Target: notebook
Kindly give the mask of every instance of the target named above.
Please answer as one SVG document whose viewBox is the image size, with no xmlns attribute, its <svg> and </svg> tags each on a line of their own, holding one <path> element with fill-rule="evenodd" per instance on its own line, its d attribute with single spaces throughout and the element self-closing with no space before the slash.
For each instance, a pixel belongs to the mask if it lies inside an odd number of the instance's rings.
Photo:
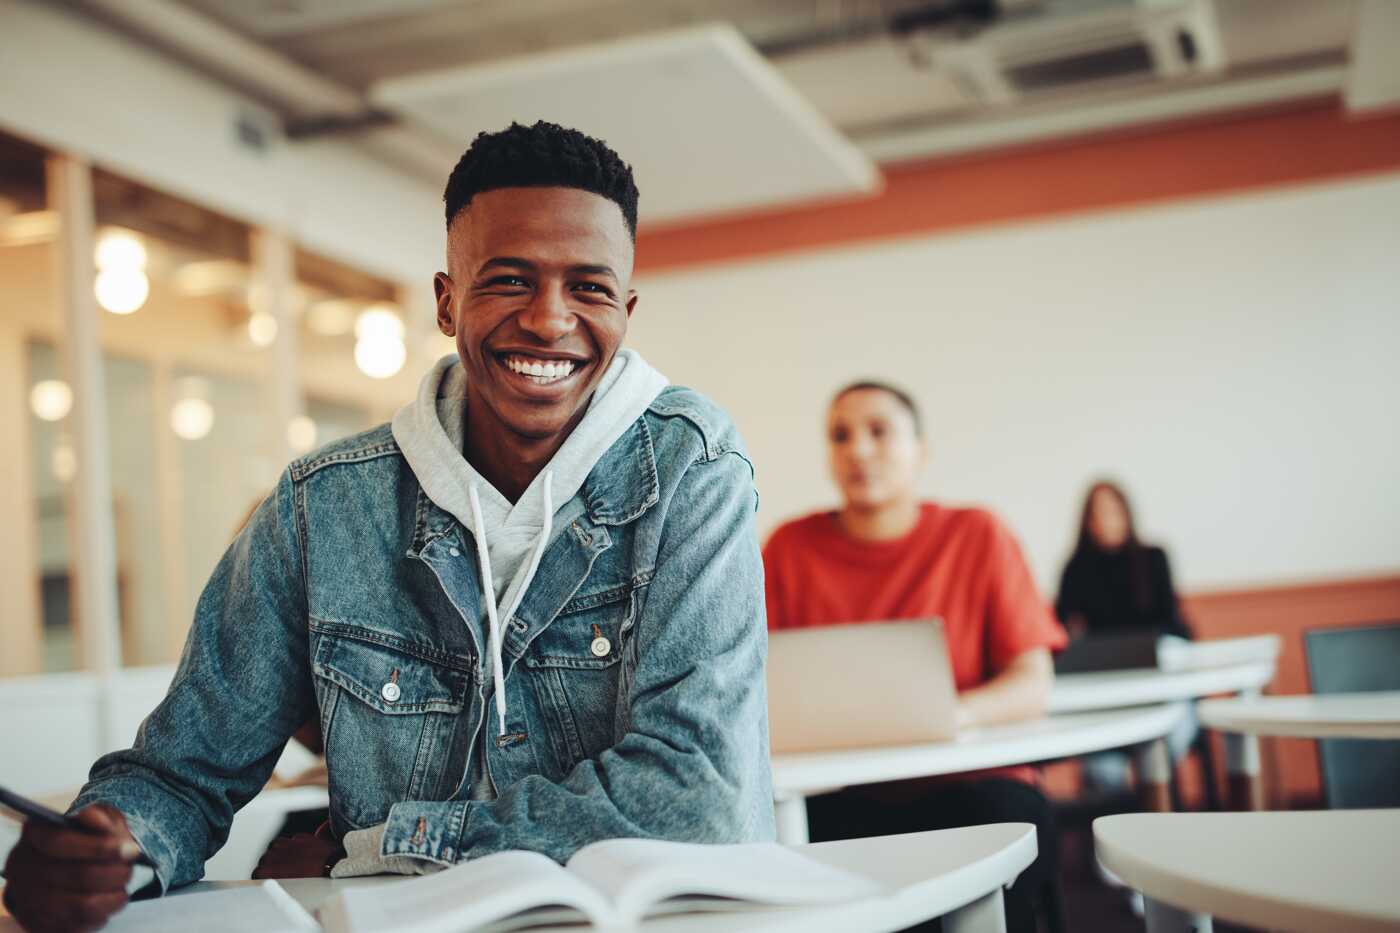
<svg viewBox="0 0 1400 933">
<path fill-rule="evenodd" d="M 320 929 L 314 918 L 275 881 L 265 881 L 255 885 L 241 885 L 225 889 L 184 894 L 174 893 L 164 898 L 130 903 L 104 926 L 105 933 L 188 933 L 196 930 L 202 933 L 314 933 Z"/>
<path fill-rule="evenodd" d="M 938 618 L 823 626 L 782 630 L 769 634 L 768 683 L 770 746 L 774 754 L 878 746 L 921 744 L 953 738 L 956 731 L 956 692 L 942 623 Z"/>
<path fill-rule="evenodd" d="M 881 894 L 883 890 L 870 879 L 838 869 L 776 844 L 703 845 L 636 839 L 611 839 L 583 847 L 563 866 L 535 852 L 512 851 L 486 856 L 436 873 L 393 884 L 346 888 L 324 903 L 318 913 L 326 933 L 429 933 L 479 931 L 498 933 L 551 923 L 587 923 L 597 928 L 627 928 L 647 916 L 848 902 Z"/>
</svg>

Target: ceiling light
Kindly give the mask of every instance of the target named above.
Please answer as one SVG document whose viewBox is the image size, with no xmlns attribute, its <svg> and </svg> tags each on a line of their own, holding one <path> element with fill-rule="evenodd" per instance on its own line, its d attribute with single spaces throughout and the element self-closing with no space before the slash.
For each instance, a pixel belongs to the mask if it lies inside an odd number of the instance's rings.
<svg viewBox="0 0 1400 933">
<path fill-rule="evenodd" d="M 134 232 L 118 228 L 112 228 L 103 232 L 98 238 L 95 250 L 95 263 L 99 270 L 123 269 L 130 270 L 144 269 L 147 263 L 147 251 L 143 240 Z"/>
<path fill-rule="evenodd" d="M 209 402 L 200 398 L 187 398 L 177 401 L 171 408 L 171 426 L 176 435 L 185 440 L 199 440 L 208 435 L 214 423 L 214 410 Z"/>
<path fill-rule="evenodd" d="M 76 455 L 70 443 L 65 439 L 59 439 L 52 451 L 50 461 L 50 467 L 55 478 L 64 483 L 70 482 L 76 475 L 77 469 L 77 462 Z"/>
<path fill-rule="evenodd" d="M 36 416 L 44 421 L 55 422 L 64 418 L 71 411 L 73 396 L 70 387 L 62 380 L 43 380 L 33 385 L 30 395 L 31 409 Z"/>
<path fill-rule="evenodd" d="M 315 446 L 318 432 L 317 425 L 313 419 L 305 415 L 300 415 L 291 419 L 287 427 L 287 440 L 289 445 L 295 453 L 299 455 L 307 453 Z"/>
<path fill-rule="evenodd" d="M 149 296 L 150 288 L 149 280 L 140 268 L 109 267 L 98 274 L 94 286 L 95 297 L 100 305 L 109 312 L 123 315 L 132 313 L 142 307 Z"/>
<path fill-rule="evenodd" d="M 217 259 L 190 262 L 181 266 L 174 274 L 175 287 L 187 295 L 196 296 L 216 295 L 235 290 L 244 284 L 248 275 L 243 266 L 235 260 Z"/>
<path fill-rule="evenodd" d="M 250 316 L 247 326 L 249 338 L 256 347 L 270 347 L 277 337 L 278 329 L 278 323 L 275 317 L 265 311 L 257 311 Z"/>
<path fill-rule="evenodd" d="M 16 214 L 4 220 L 0 225 L 0 244 L 7 246 L 27 246 L 49 242 L 56 237 L 59 226 L 59 218 L 56 211 L 48 210 L 42 210 Z"/>
<path fill-rule="evenodd" d="M 385 379 L 393 376 L 402 369 L 407 357 L 407 351 L 404 342 L 400 339 L 382 336 L 358 340 L 354 350 L 354 358 L 357 366 L 365 375 L 378 379 Z"/>
<path fill-rule="evenodd" d="M 170 421 L 172 429 L 181 439 L 198 440 L 208 435 L 213 426 L 215 415 L 213 407 L 209 400 L 210 388 L 208 380 L 200 377 L 185 377 L 176 381 L 173 387 L 173 393 L 177 400 L 171 410 Z"/>
<path fill-rule="evenodd" d="M 365 309 L 357 318 L 354 329 L 356 338 L 362 341 L 373 339 L 386 338 L 402 342 L 405 332 L 403 321 L 391 305 L 379 304 Z"/>
</svg>

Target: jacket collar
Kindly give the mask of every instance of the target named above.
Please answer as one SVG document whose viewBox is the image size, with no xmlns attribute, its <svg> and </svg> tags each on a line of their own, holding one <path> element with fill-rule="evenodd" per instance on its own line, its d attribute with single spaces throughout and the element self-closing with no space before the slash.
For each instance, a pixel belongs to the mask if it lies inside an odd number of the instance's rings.
<svg viewBox="0 0 1400 933">
<path fill-rule="evenodd" d="M 658 501 L 658 478 L 653 444 L 644 417 L 639 417 L 594 465 L 579 492 L 591 522 L 600 525 L 622 525 L 633 521 Z"/>
</svg>

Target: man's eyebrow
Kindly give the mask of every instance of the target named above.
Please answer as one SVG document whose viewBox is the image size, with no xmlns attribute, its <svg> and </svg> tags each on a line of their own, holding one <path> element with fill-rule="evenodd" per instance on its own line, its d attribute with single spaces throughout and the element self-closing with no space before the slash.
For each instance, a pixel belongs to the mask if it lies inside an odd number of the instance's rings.
<svg viewBox="0 0 1400 933">
<path fill-rule="evenodd" d="M 538 267 L 535 263 L 525 258 L 506 256 L 498 256 L 487 260 L 480 267 L 477 274 L 480 275 L 493 269 L 513 269 L 529 271 L 537 271 Z M 605 275 L 616 281 L 621 281 L 613 268 L 605 264 L 577 264 L 569 267 L 568 271 L 575 274 L 582 274 Z"/>
<path fill-rule="evenodd" d="M 615 271 L 609 266 L 602 264 L 583 264 L 570 267 L 570 271 L 576 273 L 603 275 L 609 276 L 617 282 L 619 280 Z"/>
<path fill-rule="evenodd" d="M 478 275 L 494 268 L 519 269 L 530 271 L 536 270 L 536 265 L 525 258 L 506 256 L 499 256 L 490 258 L 479 267 Z"/>
</svg>

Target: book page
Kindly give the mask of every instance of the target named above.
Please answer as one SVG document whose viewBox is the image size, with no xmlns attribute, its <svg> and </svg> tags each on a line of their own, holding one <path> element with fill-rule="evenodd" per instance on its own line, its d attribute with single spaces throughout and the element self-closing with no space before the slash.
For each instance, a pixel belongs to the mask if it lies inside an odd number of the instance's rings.
<svg viewBox="0 0 1400 933">
<path fill-rule="evenodd" d="M 677 905 L 662 906 L 662 902 L 676 898 L 695 898 L 694 909 L 710 911 L 724 907 L 715 898 L 729 899 L 728 910 L 742 907 L 733 901 L 776 906 L 846 902 L 879 895 L 883 889 L 870 879 L 826 865 L 776 843 L 706 845 L 635 839 L 616 839 L 595 843 L 580 850 L 569 862 L 567 869 L 610 898 L 622 921 L 632 923 L 654 912 L 676 913 Z"/>
<path fill-rule="evenodd" d="M 472 930 L 490 925 L 495 929 L 506 929 L 532 923 L 530 916 L 516 916 L 538 908 L 569 908 L 568 917 L 603 925 L 612 919 L 612 909 L 600 895 L 544 855 L 523 851 L 511 851 L 479 858 L 436 873 L 389 884 L 347 889 L 336 894 L 318 912 L 326 933 L 375 933 L 388 930 L 397 933 L 439 933 L 443 930 Z"/>
<path fill-rule="evenodd" d="M 275 881 L 264 882 L 212 891 L 183 894 L 176 893 L 162 898 L 132 903 L 112 918 L 104 929 L 110 933 L 186 933 L 197 930 L 203 933 L 311 933 L 320 929 L 310 914 L 303 908 Z"/>
</svg>

